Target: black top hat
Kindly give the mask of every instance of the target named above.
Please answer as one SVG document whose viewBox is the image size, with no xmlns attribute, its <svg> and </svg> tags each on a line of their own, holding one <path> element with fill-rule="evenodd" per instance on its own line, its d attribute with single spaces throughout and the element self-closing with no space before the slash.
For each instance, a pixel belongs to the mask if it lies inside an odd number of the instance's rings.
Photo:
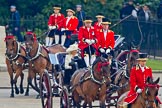
<svg viewBox="0 0 162 108">
<path fill-rule="evenodd" d="M 55 9 L 61 9 L 61 6 L 58 4 L 56 4 L 52 7 Z"/>
<path fill-rule="evenodd" d="M 100 18 L 104 18 L 104 15 L 102 13 L 98 13 L 96 16 L 97 18 L 102 17 Z"/>
<path fill-rule="evenodd" d="M 88 16 L 87 16 L 84 21 L 85 22 L 92 22 L 92 17 Z"/>
<path fill-rule="evenodd" d="M 73 10 L 76 10 L 70 7 L 66 9 L 67 12 L 70 11 L 74 14 L 75 14 L 75 11 Z"/>
<path fill-rule="evenodd" d="M 147 53 L 139 53 L 139 56 L 137 60 L 148 60 L 147 55 Z"/>
<path fill-rule="evenodd" d="M 106 18 L 103 18 L 102 23 L 103 24 L 111 24 L 110 20 Z"/>
</svg>

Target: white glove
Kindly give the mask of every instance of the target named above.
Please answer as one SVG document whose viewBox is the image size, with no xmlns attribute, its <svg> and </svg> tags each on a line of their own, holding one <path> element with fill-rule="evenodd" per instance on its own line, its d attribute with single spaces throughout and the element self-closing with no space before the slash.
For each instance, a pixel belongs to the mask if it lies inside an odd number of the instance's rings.
<svg viewBox="0 0 162 108">
<path fill-rule="evenodd" d="M 89 44 L 90 46 L 91 44 L 91 40 L 87 39 L 85 39 L 85 42 Z"/>
<path fill-rule="evenodd" d="M 91 44 L 94 44 L 95 42 L 95 40 L 93 38 L 91 41 Z"/>
<path fill-rule="evenodd" d="M 109 47 L 106 51 L 106 54 L 110 53 L 111 49 Z"/>
<path fill-rule="evenodd" d="M 142 89 L 138 88 L 140 89 L 136 89 L 138 90 L 136 91 L 138 94 L 142 93 Z"/>
<path fill-rule="evenodd" d="M 102 53 L 105 53 L 105 50 L 102 48 L 101 48 L 98 50 Z"/>
<path fill-rule="evenodd" d="M 50 30 L 58 28 L 55 26 L 49 26 L 49 28 Z"/>
<path fill-rule="evenodd" d="M 61 28 L 61 31 L 65 31 L 65 28 Z"/>
</svg>

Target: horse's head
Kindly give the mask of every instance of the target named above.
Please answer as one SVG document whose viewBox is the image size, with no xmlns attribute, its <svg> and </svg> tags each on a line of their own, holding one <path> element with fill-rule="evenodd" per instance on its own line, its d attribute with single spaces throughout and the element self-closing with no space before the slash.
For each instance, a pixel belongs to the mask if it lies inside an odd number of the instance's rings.
<svg viewBox="0 0 162 108">
<path fill-rule="evenodd" d="M 93 66 L 92 68 L 94 72 L 100 79 L 107 78 L 108 78 L 109 82 L 111 80 L 110 77 L 110 64 L 107 59 L 101 56 L 102 57 L 99 57 L 94 61 Z"/>
<path fill-rule="evenodd" d="M 155 81 L 153 81 L 149 76 L 147 79 L 145 88 L 142 94 L 143 97 L 145 101 L 144 104 L 146 104 L 146 108 L 154 108 L 155 104 L 154 104 L 157 94 L 158 96 L 159 85 L 158 85 L 160 78 L 159 78 Z"/>
<path fill-rule="evenodd" d="M 26 48 L 27 53 L 28 53 L 33 49 L 34 43 L 37 39 L 36 40 L 36 35 L 32 32 L 26 32 L 26 35 L 24 37 Z"/>
<path fill-rule="evenodd" d="M 17 49 L 17 43 L 15 37 L 11 35 L 12 36 L 6 36 L 5 40 L 6 44 L 6 55 L 9 57 L 15 56 L 13 55 L 16 53 Z"/>
</svg>

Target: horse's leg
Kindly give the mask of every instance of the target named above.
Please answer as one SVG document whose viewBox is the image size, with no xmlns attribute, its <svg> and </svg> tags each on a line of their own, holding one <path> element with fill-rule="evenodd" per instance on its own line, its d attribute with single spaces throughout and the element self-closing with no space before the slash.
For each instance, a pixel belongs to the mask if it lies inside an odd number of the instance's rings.
<svg viewBox="0 0 162 108">
<path fill-rule="evenodd" d="M 72 94 L 74 102 L 74 107 L 80 108 L 80 99 L 79 95 L 75 89 Z"/>
<path fill-rule="evenodd" d="M 20 93 L 23 94 L 24 92 L 23 83 L 24 77 L 24 73 L 22 72 L 20 76 L 21 77 L 20 86 Z"/>
<path fill-rule="evenodd" d="M 86 108 L 87 106 L 87 101 L 88 100 L 84 99 L 83 108 Z"/>
<path fill-rule="evenodd" d="M 18 77 L 22 74 L 22 68 L 21 70 L 20 68 L 16 70 L 16 74 L 14 79 L 15 87 L 15 93 L 18 94 L 19 94 L 19 90 L 17 86 L 17 81 Z M 21 85 L 21 82 L 20 83 Z"/>
<path fill-rule="evenodd" d="M 26 89 L 25 96 L 29 96 L 29 83 L 27 83 L 27 88 Z"/>
<path fill-rule="evenodd" d="M 10 80 L 11 88 L 11 92 L 10 97 L 14 97 L 14 90 L 13 86 L 14 86 L 13 73 L 12 71 L 8 71 L 10 76 Z"/>
<path fill-rule="evenodd" d="M 106 96 L 105 94 L 104 96 L 103 96 L 99 99 L 100 101 L 100 108 L 106 108 L 105 102 Z"/>
<path fill-rule="evenodd" d="M 28 78 L 28 82 L 31 87 L 36 91 L 39 93 L 40 92 L 39 88 L 35 87 L 32 83 L 33 78 L 35 77 L 35 73 L 31 70 L 29 72 Z"/>
</svg>

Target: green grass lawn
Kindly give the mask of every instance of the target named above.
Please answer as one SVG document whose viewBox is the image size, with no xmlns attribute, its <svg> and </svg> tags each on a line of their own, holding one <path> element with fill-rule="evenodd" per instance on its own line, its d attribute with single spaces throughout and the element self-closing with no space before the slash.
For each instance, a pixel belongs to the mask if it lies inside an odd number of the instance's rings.
<svg viewBox="0 0 162 108">
<path fill-rule="evenodd" d="M 146 65 L 152 68 L 152 70 L 162 70 L 162 60 L 154 60 L 150 59 L 152 60 L 148 60 Z"/>
</svg>

